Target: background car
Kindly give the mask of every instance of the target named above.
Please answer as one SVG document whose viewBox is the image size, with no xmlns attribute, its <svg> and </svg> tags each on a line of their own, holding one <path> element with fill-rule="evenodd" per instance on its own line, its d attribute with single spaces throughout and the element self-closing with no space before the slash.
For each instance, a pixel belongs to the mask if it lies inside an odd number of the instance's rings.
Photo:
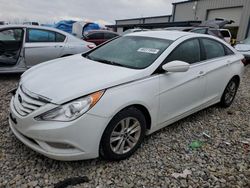
<svg viewBox="0 0 250 188">
<path fill-rule="evenodd" d="M 218 29 L 207 27 L 196 27 L 192 26 L 194 27 L 173 27 L 165 28 L 165 30 L 175 30 L 189 32 L 204 34 L 206 34 L 218 37 L 219 38 L 224 40 L 224 38 L 220 30 Z"/>
<path fill-rule="evenodd" d="M 123 32 L 122 35 L 129 34 L 130 33 L 139 32 L 148 31 L 151 29 L 138 28 L 134 28 L 136 29 L 129 29 Z"/>
<path fill-rule="evenodd" d="M 23 72 L 29 68 L 33 66 L 42 62 L 54 59 L 79 53 L 85 52 L 96 46 L 92 43 L 86 42 L 71 35 L 67 33 L 53 28 L 37 26 L 25 25 L 9 25 L 7 26 L 0 26 L 0 73 L 17 72 Z"/>
<path fill-rule="evenodd" d="M 243 54 L 248 62 L 249 65 L 250 59 L 250 37 L 249 37 L 247 38 L 239 43 L 239 45 L 238 43 L 235 47 L 236 50 Z"/>
<path fill-rule="evenodd" d="M 34 25 L 39 26 L 40 25 L 39 22 L 31 21 L 33 22 L 23 22 L 24 25 Z"/>
<path fill-rule="evenodd" d="M 93 30 L 91 31 L 90 31 L 82 37 L 82 39 L 88 42 L 91 42 L 97 45 L 99 45 L 111 39 L 119 36 L 119 34 L 118 33 L 106 30 Z"/>
<path fill-rule="evenodd" d="M 229 29 L 219 29 L 221 33 L 224 38 L 224 39 L 227 43 L 231 44 L 232 36 L 232 35 Z"/>
</svg>

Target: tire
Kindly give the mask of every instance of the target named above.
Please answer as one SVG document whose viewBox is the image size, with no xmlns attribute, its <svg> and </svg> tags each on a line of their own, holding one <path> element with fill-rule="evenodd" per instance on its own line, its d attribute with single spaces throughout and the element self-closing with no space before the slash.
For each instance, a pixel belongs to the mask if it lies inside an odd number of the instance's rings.
<svg viewBox="0 0 250 188">
<path fill-rule="evenodd" d="M 117 114 L 116 114 L 110 122 L 104 132 L 101 140 L 100 147 L 100 154 L 104 159 L 111 160 L 121 160 L 125 159 L 129 157 L 137 150 L 145 136 L 146 128 L 146 120 L 144 116 L 141 111 L 133 107 L 122 110 Z"/>
<path fill-rule="evenodd" d="M 221 98 L 221 100 L 219 104 L 221 105 L 219 106 L 226 108 L 230 106 L 233 102 L 239 86 L 239 82 L 236 78 L 232 78 L 227 85 L 225 89 Z"/>
</svg>

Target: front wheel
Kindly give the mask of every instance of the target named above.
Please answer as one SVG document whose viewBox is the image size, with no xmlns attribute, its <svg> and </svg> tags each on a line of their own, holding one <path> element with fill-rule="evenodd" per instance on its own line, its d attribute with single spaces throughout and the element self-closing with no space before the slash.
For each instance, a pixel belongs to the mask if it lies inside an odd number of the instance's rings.
<svg viewBox="0 0 250 188">
<path fill-rule="evenodd" d="M 238 89 L 239 83 L 240 82 L 236 79 L 234 78 L 232 79 L 231 79 L 227 85 L 221 98 L 220 105 L 223 107 L 229 107 L 232 103 L 234 99 Z"/>
<path fill-rule="evenodd" d="M 141 111 L 135 108 L 131 107 L 121 111 L 113 118 L 105 130 L 101 140 L 100 151 L 101 156 L 106 159 L 111 160 L 121 160 L 125 159 L 129 157 L 137 150 L 145 136 L 146 126 L 146 121 L 144 116 Z"/>
</svg>

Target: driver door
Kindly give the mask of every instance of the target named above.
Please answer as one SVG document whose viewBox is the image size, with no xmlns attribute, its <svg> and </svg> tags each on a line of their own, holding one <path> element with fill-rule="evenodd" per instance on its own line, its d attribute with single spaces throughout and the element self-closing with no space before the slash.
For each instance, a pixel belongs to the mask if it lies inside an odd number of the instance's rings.
<svg viewBox="0 0 250 188">
<path fill-rule="evenodd" d="M 166 72 L 160 76 L 160 90 L 159 99 L 160 101 L 158 117 L 158 125 L 164 124 L 168 122 L 186 114 L 198 108 L 203 104 L 206 81 L 204 76 L 205 72 L 201 63 L 199 63 L 201 58 L 200 44 L 198 39 L 193 39 L 185 41 L 175 48 L 171 54 L 167 58 L 165 62 L 167 63 L 176 60 L 184 61 L 185 62 L 190 63 L 190 69 L 186 72 L 178 72 L 174 73 Z"/>
<path fill-rule="evenodd" d="M 21 51 L 22 51 L 24 31 L 22 28 L 8 28 L 0 31 L 0 66 L 9 67 L 7 66 L 12 66 L 16 65 L 19 59 Z"/>
</svg>

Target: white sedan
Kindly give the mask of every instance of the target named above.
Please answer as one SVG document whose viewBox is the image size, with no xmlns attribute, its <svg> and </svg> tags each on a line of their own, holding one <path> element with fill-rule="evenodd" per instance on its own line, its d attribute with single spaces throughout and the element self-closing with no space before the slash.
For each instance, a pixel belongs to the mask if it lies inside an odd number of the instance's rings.
<svg viewBox="0 0 250 188">
<path fill-rule="evenodd" d="M 241 53 L 245 56 L 246 60 L 250 61 L 250 37 L 249 37 L 244 40 L 240 42 L 240 43 L 235 46 L 235 49 Z"/>
<path fill-rule="evenodd" d="M 29 68 L 35 65 L 43 62 L 61 57 L 67 56 L 88 51 L 90 49 L 95 47 L 94 43 L 89 43 L 79 39 L 68 33 L 53 28 L 47 27 L 27 25 L 8 25 L 6 26 L 0 26 L 0 73 L 23 72 Z"/>
<path fill-rule="evenodd" d="M 34 67 L 24 73 L 11 101 L 9 122 L 11 129 L 18 139 L 34 150 L 48 157 L 59 160 L 78 160 L 94 158 L 101 156 L 110 160 L 122 160 L 132 155 L 140 145 L 145 136 L 200 110 L 217 103 L 224 107 L 228 107 L 232 104 L 241 80 L 244 67 L 242 62 L 243 56 L 225 42 L 212 36 L 192 33 L 173 31 L 150 31 L 129 34 L 111 41 L 84 54 L 51 61 Z"/>
</svg>

